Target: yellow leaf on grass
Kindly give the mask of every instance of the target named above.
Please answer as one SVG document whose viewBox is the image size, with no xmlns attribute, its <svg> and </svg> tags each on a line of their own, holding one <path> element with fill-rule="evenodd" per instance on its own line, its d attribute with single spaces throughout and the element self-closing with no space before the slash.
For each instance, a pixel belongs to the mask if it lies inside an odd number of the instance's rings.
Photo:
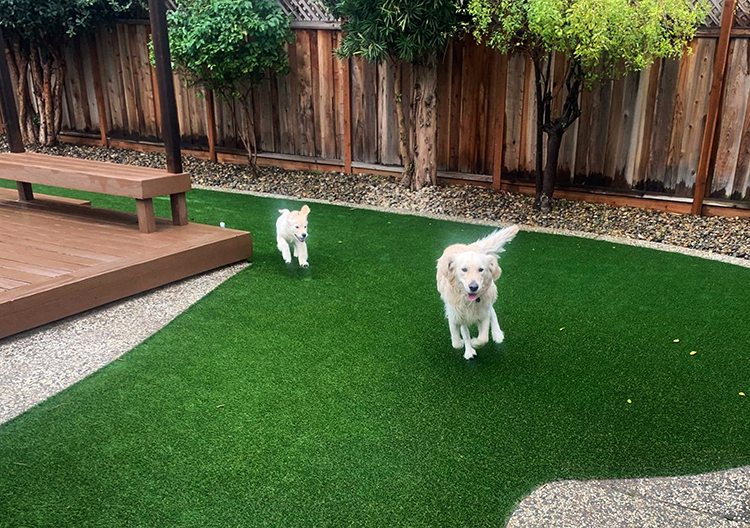
<svg viewBox="0 0 750 528">
<path fill-rule="evenodd" d="M 631 404 L 632 402 L 630 398 L 629 400 L 628 398 L 627 403 Z"/>
<path fill-rule="evenodd" d="M 566 328 L 564 327 L 562 327 L 558 330 L 562 331 Z"/>
<path fill-rule="evenodd" d="M 692 356 L 697 354 L 697 351 L 691 351 L 690 354 Z"/>
<path fill-rule="evenodd" d="M 674 339 L 673 342 L 675 343 L 677 343 L 681 340 L 677 339 Z"/>
<path fill-rule="evenodd" d="M 740 397 L 741 396 L 745 396 L 745 393 L 743 392 L 739 392 Z"/>
</svg>

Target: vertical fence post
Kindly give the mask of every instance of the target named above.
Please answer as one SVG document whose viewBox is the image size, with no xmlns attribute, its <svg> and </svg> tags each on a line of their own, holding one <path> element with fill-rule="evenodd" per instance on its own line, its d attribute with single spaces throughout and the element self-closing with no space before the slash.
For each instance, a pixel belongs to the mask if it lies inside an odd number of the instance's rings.
<svg viewBox="0 0 750 528">
<path fill-rule="evenodd" d="M 343 131 L 344 172 L 348 173 L 352 173 L 352 153 L 351 130 L 351 94 L 350 59 L 346 59 L 343 64 L 343 100 L 344 108 Z"/>
<path fill-rule="evenodd" d="M 207 130 L 210 160 L 213 162 L 217 162 L 216 144 L 216 130 L 215 117 L 214 94 L 213 90 L 206 90 L 205 93 Z"/>
<path fill-rule="evenodd" d="M 496 75 L 498 87 L 498 101 L 497 112 L 495 122 L 495 139 L 493 165 L 493 174 L 492 187 L 495 189 L 501 189 L 501 184 L 503 161 L 504 134 L 505 118 L 506 88 L 507 82 L 507 62 L 508 56 L 504 53 L 499 60 L 499 70 Z"/>
<path fill-rule="evenodd" d="M 88 41 L 91 59 L 94 88 L 97 106 L 98 117 L 100 126 L 101 146 L 109 147 L 108 132 L 108 127 L 107 116 L 104 99 L 101 72 L 98 53 L 98 49 L 96 41 L 95 34 L 91 33 L 88 37 Z"/>
<path fill-rule="evenodd" d="M 719 109 L 723 92 L 729 49 L 730 38 L 736 4 L 736 0 L 725 0 L 723 10 L 719 40 L 716 48 L 712 82 L 709 97 L 708 110 L 701 147 L 701 152 L 694 190 L 694 194 L 691 212 L 695 215 L 702 215 L 703 203 L 706 192 L 709 167 L 711 163 L 711 156 L 716 133 Z"/>
</svg>

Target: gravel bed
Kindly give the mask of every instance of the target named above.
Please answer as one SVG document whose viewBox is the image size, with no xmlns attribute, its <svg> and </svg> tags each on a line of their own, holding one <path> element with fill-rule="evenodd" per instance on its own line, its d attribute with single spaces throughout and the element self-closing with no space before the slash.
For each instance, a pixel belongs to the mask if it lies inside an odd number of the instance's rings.
<svg viewBox="0 0 750 528">
<path fill-rule="evenodd" d="M 715 217 L 699 217 L 626 207 L 614 207 L 605 205 L 556 199 L 553 212 L 545 214 L 532 210 L 532 197 L 468 185 L 450 185 L 426 188 L 417 192 L 405 189 L 393 178 L 368 175 L 352 175 L 336 172 L 289 171 L 275 167 L 258 167 L 255 176 L 246 165 L 220 164 L 185 156 L 184 160 L 185 170 L 191 172 L 194 184 L 312 199 L 391 208 L 399 210 L 489 221 L 516 223 L 528 226 L 578 231 L 672 245 L 731 256 L 750 260 L 750 219 Z M 160 153 L 141 153 L 133 150 L 71 145 L 66 144 L 52 148 L 35 147 L 36 152 L 158 168 L 165 167 L 165 156 Z M 0 136 L 0 151 L 7 149 L 4 136 Z"/>
</svg>

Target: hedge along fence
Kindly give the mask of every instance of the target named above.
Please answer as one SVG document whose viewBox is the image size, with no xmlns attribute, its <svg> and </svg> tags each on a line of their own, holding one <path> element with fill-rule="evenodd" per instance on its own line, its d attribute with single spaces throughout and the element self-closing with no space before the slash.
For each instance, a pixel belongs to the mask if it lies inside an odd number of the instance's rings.
<svg viewBox="0 0 750 528">
<path fill-rule="evenodd" d="M 698 171 L 718 45 L 722 5 L 718 6 L 690 47 L 693 52 L 680 60 L 657 61 L 651 68 L 617 81 L 605 83 L 581 95 L 582 116 L 565 136 L 561 151 L 558 179 L 561 186 L 580 186 L 611 191 L 645 191 L 687 198 L 692 197 Z M 296 22 L 296 39 L 289 47 L 291 75 L 267 78 L 253 93 L 257 142 L 266 159 L 315 162 L 318 166 L 345 167 L 350 152 L 353 167 L 397 172 L 400 163 L 395 107 L 391 87 L 394 77 L 391 64 L 373 65 L 357 59 L 343 63 L 332 55 L 341 35 L 336 25 Z M 532 65 L 521 55 L 504 56 L 468 39 L 453 41 L 442 58 L 438 80 L 438 167 L 443 177 L 499 184 L 501 180 L 527 180 L 533 173 L 535 149 L 535 98 Z M 74 134 L 101 134 L 100 120 L 105 122 L 103 138 L 159 142 L 160 128 L 155 73 L 148 61 L 149 27 L 145 21 L 129 21 L 98 32 L 93 38 L 75 40 L 69 47 L 64 116 L 65 128 Z M 750 34 L 750 0 L 742 0 L 729 43 L 719 116 L 709 165 L 709 197 L 750 203 L 750 55 L 747 38 Z M 209 150 L 210 119 L 215 120 L 213 144 L 220 152 L 243 153 L 237 129 L 245 123 L 235 122 L 227 103 L 215 99 L 213 117 L 195 89 L 176 82 L 178 109 L 184 148 Z M 555 82 L 562 83 L 565 57 L 555 56 L 553 68 Z M 403 82 L 409 83 L 410 72 L 407 64 Z M 344 110 L 349 99 L 350 115 Z"/>
</svg>

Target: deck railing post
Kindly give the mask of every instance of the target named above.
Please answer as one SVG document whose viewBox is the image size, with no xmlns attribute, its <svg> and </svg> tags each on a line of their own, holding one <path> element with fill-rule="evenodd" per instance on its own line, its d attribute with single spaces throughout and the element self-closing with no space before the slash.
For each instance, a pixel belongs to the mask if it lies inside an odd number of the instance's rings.
<svg viewBox="0 0 750 528">
<path fill-rule="evenodd" d="M 167 170 L 171 173 L 183 173 L 180 146 L 180 134 L 169 46 L 165 0 L 149 0 L 148 3 L 157 79 L 161 114 L 162 118 L 162 133 L 167 161 Z M 174 225 L 186 225 L 188 221 L 185 193 L 171 194 L 172 219 Z"/>
<path fill-rule="evenodd" d="M 148 2 L 159 96 L 162 121 L 162 133 L 167 161 L 167 170 L 172 173 L 183 173 L 180 149 L 180 133 L 171 63 L 166 16 L 166 9 L 164 0 L 149 0 Z"/>
<path fill-rule="evenodd" d="M 695 215 L 701 215 L 703 210 L 703 203 L 707 189 L 708 175 L 716 132 L 719 110 L 723 93 L 726 69 L 729 51 L 729 43 L 736 5 L 736 0 L 725 0 L 723 10 L 720 33 L 715 55 L 712 84 L 710 91 L 708 108 L 701 147 L 701 152 L 694 190 L 694 194 L 691 212 Z"/>
</svg>

